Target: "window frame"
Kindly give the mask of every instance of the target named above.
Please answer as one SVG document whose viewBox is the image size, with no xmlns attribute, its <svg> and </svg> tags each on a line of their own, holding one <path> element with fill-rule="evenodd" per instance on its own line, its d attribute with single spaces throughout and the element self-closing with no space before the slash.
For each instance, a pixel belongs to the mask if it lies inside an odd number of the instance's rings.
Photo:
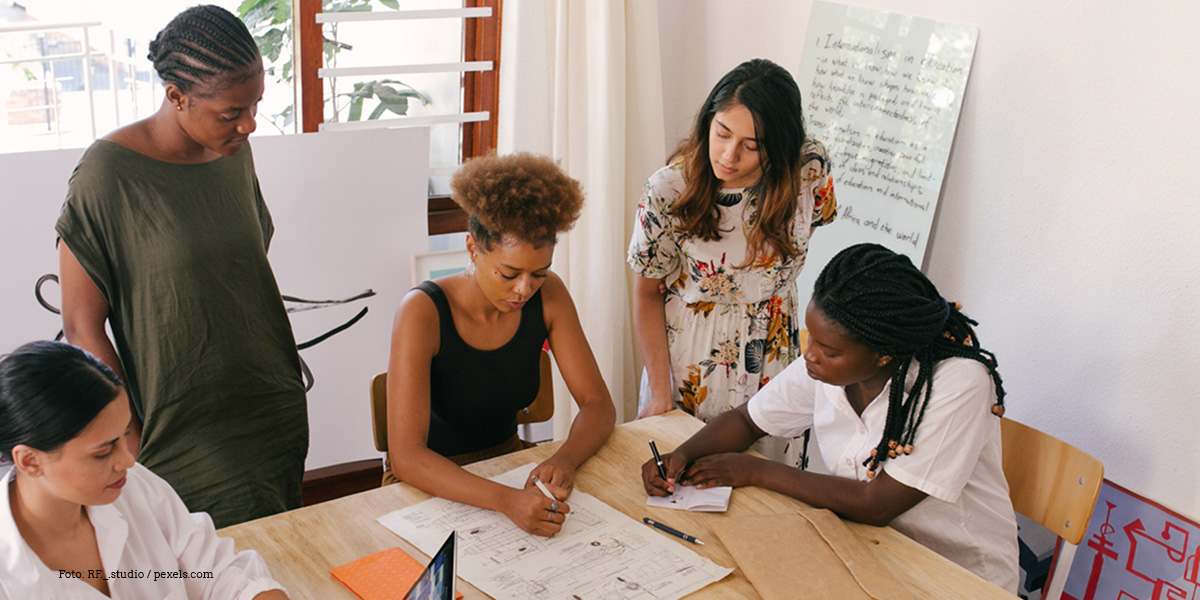
<svg viewBox="0 0 1200 600">
<path fill-rule="evenodd" d="M 498 110 L 500 54 L 500 38 L 503 0 L 465 0 L 464 8 L 491 7 L 492 17 L 463 19 L 464 39 L 463 62 L 491 61 L 494 67 L 488 71 L 464 72 L 462 78 L 462 113 L 488 111 L 488 120 L 461 124 L 460 162 L 486 154 L 496 148 Z M 318 74 L 323 62 L 323 27 L 316 22 L 316 15 L 321 12 L 322 0 L 293 0 L 294 25 L 298 30 L 294 36 L 295 43 L 297 126 L 301 132 L 316 132 L 324 119 L 323 83 Z M 429 236 L 467 231 L 467 215 L 446 195 L 430 195 L 426 206 Z"/>
</svg>

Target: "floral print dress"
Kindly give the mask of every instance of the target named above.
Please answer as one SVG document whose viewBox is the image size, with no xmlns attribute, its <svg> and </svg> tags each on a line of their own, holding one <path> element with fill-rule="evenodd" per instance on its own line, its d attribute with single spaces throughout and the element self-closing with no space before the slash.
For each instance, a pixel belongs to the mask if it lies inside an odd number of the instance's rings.
<svg viewBox="0 0 1200 600">
<path fill-rule="evenodd" d="M 754 187 L 719 190 L 721 240 L 707 241 L 691 238 L 677 231 L 670 211 L 684 190 L 684 161 L 678 161 L 655 172 L 646 183 L 638 207 L 627 260 L 634 273 L 643 277 L 666 280 L 665 312 L 674 404 L 705 421 L 740 405 L 799 356 L 799 331 L 803 318 L 794 283 L 805 261 L 811 228 L 831 223 L 836 217 L 836 201 L 824 146 L 810 139 L 803 146 L 802 190 L 791 238 L 798 255 L 784 262 L 772 253 L 739 270 L 747 255 L 746 240 L 759 204 Z M 766 437 L 753 448 L 774 460 L 797 466 L 802 449 L 791 439 Z M 648 401 L 649 386 L 643 381 L 639 406 Z"/>
</svg>

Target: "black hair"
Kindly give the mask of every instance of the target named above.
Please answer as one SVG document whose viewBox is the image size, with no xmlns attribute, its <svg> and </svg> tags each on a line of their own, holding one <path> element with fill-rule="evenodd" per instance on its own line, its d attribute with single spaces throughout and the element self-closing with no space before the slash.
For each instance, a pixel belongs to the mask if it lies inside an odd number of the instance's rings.
<svg viewBox="0 0 1200 600">
<path fill-rule="evenodd" d="M 213 5 L 203 5 L 190 8 L 177 15 L 149 44 L 148 58 L 164 83 L 173 83 L 187 95 L 197 87 L 212 90 L 220 90 L 232 83 L 242 81 L 262 71 L 262 60 L 258 47 L 244 23 L 226 9 Z"/>
<path fill-rule="evenodd" d="M 972 326 L 979 324 L 962 313 L 958 304 L 947 302 L 928 278 L 906 257 L 877 244 L 859 244 L 840 251 L 822 271 L 815 283 L 812 301 L 822 313 L 871 350 L 894 358 L 886 426 L 878 445 L 864 463 L 871 478 L 887 458 L 915 451 L 912 444 L 932 391 L 933 373 L 936 363 L 946 358 L 961 357 L 976 360 L 986 367 L 994 383 L 996 398 L 992 413 L 1002 417 L 1004 393 L 994 354 L 981 348 Z M 912 358 L 917 360 L 919 371 L 910 392 L 904 398 L 904 386 Z"/>
<path fill-rule="evenodd" d="M 11 462 L 13 446 L 23 444 L 44 452 L 54 451 L 76 436 L 111 402 L 117 398 L 123 383 L 112 370 L 86 351 L 62 342 L 46 341 L 31 342 L 0 358 L 0 460 Z"/>
<path fill-rule="evenodd" d="M 798 255 L 791 233 L 801 186 L 801 153 L 806 139 L 799 88 L 788 71 L 770 60 L 758 58 L 743 62 L 724 76 L 713 88 L 698 113 L 691 134 L 673 153 L 672 158 L 684 157 L 687 163 L 685 188 L 673 209 L 680 231 L 706 241 L 721 240 L 720 213 L 716 203 L 720 182 L 711 168 L 709 134 L 715 114 L 737 105 L 746 106 L 753 118 L 762 175 L 754 187 L 760 202 L 755 220 L 747 236 L 747 258 L 744 266 L 752 264 L 758 257 L 772 253 L 784 259 L 789 259 Z"/>
</svg>

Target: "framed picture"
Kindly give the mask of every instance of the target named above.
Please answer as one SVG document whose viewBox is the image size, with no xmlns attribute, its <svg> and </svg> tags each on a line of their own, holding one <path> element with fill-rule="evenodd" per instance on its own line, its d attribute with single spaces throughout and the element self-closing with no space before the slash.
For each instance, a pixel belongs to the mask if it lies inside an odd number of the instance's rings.
<svg viewBox="0 0 1200 600">
<path fill-rule="evenodd" d="M 412 285 L 415 286 L 424 281 L 464 271 L 469 261 L 468 252 L 464 249 L 459 250 L 451 250 L 412 255 L 411 260 Z"/>
</svg>

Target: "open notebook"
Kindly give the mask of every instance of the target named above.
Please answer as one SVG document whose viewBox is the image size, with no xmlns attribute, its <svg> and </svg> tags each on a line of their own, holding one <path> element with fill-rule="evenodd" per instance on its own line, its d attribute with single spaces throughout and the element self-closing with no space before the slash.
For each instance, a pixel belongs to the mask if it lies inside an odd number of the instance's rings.
<svg viewBox="0 0 1200 600">
<path fill-rule="evenodd" d="M 673 494 L 669 496 L 649 496 L 647 505 L 661 508 L 665 508 L 704 512 L 722 512 L 727 511 L 731 496 L 732 487 L 724 486 L 703 489 L 699 489 L 692 486 L 677 486 Z"/>
</svg>

